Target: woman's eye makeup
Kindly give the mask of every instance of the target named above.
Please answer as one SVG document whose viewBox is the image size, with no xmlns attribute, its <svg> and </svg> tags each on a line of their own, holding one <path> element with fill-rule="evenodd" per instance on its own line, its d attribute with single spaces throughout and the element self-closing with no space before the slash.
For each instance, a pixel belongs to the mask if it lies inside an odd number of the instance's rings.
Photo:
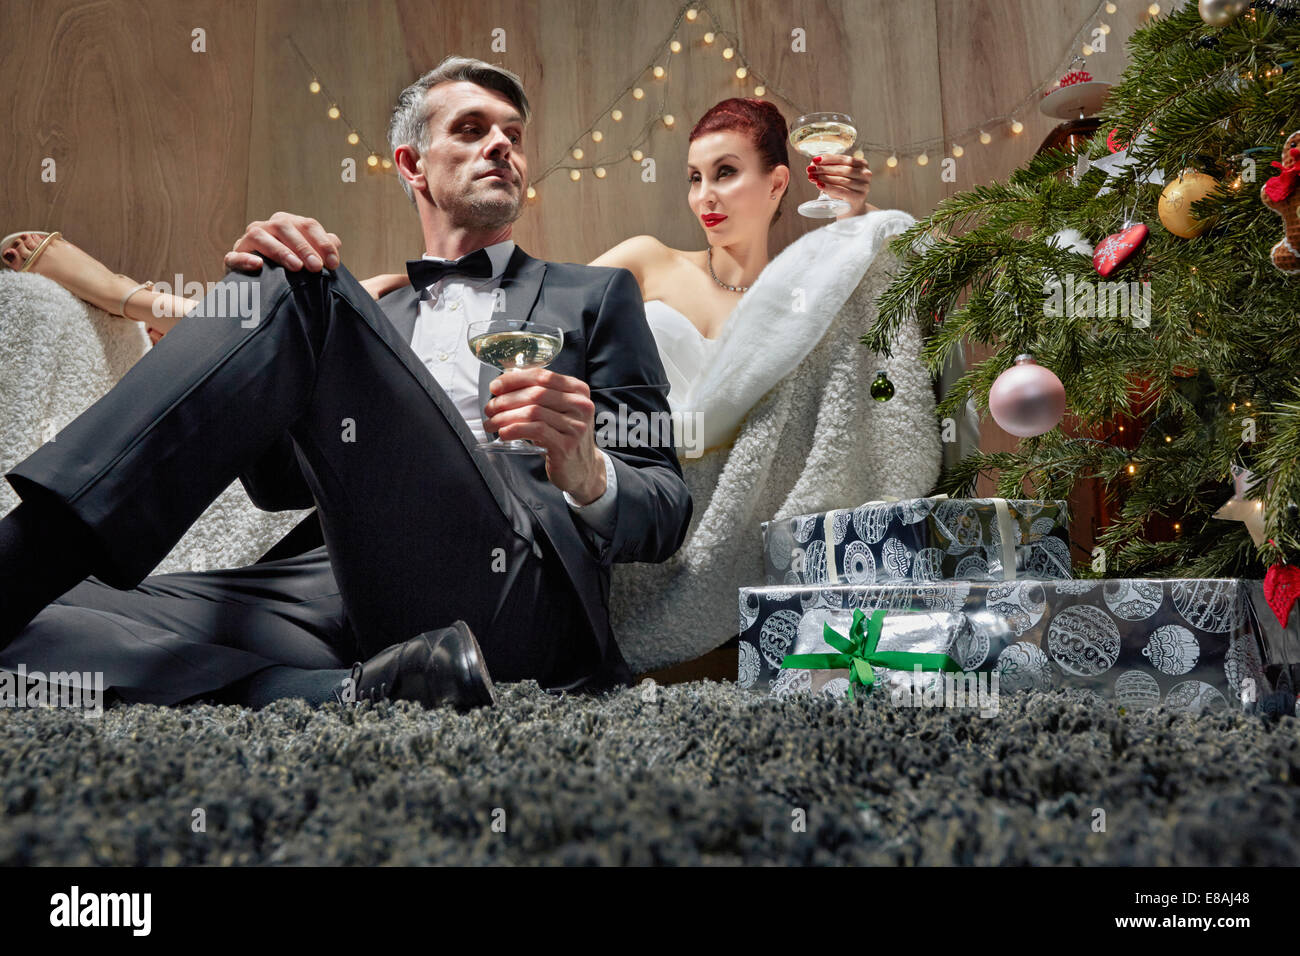
<svg viewBox="0 0 1300 956">
<path fill-rule="evenodd" d="M 719 178 L 725 173 L 730 173 L 734 171 L 731 167 L 724 166 L 719 168 L 718 174 Z M 688 182 L 693 183 L 698 181 L 699 177 L 699 173 L 692 173 L 689 178 Z"/>
</svg>

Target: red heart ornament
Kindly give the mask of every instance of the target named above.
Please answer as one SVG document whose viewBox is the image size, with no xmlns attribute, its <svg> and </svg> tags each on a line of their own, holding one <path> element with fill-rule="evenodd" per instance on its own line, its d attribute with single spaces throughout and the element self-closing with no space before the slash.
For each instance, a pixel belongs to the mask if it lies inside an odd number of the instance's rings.
<svg viewBox="0 0 1300 956">
<path fill-rule="evenodd" d="M 1290 565 L 1275 564 L 1268 569 L 1263 584 L 1263 592 L 1267 602 L 1282 626 L 1286 627 L 1292 607 L 1300 596 L 1300 569 Z"/>
<path fill-rule="evenodd" d="M 1096 272 L 1103 277 L 1107 277 L 1132 256 L 1145 242 L 1149 234 L 1149 228 L 1143 223 L 1130 224 L 1119 233 L 1108 236 L 1099 243 L 1094 253 L 1093 260 Z"/>
</svg>

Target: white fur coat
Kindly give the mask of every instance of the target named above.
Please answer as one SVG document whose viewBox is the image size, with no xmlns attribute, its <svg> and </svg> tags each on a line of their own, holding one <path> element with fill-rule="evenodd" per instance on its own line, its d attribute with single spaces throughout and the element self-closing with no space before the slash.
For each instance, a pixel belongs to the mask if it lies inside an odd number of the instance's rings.
<svg viewBox="0 0 1300 956">
<path fill-rule="evenodd" d="M 113 316 L 77 298 L 52 280 L 36 274 L 0 270 L 0 472 L 7 472 L 108 391 L 151 346 L 143 324 Z M 253 563 L 307 512 L 299 511 L 268 513 L 257 509 L 236 480 L 209 507 L 158 566 L 154 573 L 238 567 Z M 20 501 L 9 482 L 0 480 L 0 515 L 9 512 Z"/>
<path fill-rule="evenodd" d="M 720 446 L 694 459 L 678 453 L 695 504 L 684 546 L 668 562 L 614 565 L 610 608 L 615 637 L 634 674 L 694 658 L 726 642 L 738 632 L 738 588 L 763 583 L 761 522 L 772 519 L 854 506 L 887 496 L 917 497 L 930 491 L 939 473 L 941 446 L 931 379 L 920 360 L 921 335 L 914 320 L 902 326 L 889 359 L 881 359 L 858 341 L 877 316 L 877 300 L 899 263 L 887 244 L 916 220 L 902 210 L 882 210 L 836 222 L 800 237 L 770 262 L 733 312 L 705 371 L 684 396 L 668 395 L 674 415 L 699 412 L 706 438 L 697 448 Z M 875 402 L 868 391 L 877 370 L 885 370 L 896 391 L 891 401 Z"/>
</svg>

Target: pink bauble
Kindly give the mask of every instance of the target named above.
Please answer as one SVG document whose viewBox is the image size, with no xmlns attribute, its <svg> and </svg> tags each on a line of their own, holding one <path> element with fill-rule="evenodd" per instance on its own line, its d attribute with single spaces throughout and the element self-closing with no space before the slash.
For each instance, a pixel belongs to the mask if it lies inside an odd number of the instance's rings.
<svg viewBox="0 0 1300 956">
<path fill-rule="evenodd" d="M 1059 378 L 1050 370 L 1037 364 L 1031 354 L 1017 356 L 1015 364 L 1000 375 L 989 390 L 989 409 L 996 423 L 1006 431 L 1019 437 L 1032 437 L 1046 433 L 1058 425 L 1064 415 L 1066 404 L 1065 390 Z"/>
</svg>

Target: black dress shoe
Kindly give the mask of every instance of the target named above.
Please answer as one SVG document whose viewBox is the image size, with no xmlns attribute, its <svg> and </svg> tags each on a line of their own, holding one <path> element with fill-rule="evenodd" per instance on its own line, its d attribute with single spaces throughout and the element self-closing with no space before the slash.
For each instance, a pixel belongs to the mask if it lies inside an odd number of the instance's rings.
<svg viewBox="0 0 1300 956">
<path fill-rule="evenodd" d="M 476 639 L 464 620 L 456 620 L 452 625 L 423 633 L 408 641 L 388 647 L 365 662 L 354 664 L 351 677 L 356 699 L 373 701 L 398 699 L 418 701 L 428 708 L 450 705 L 461 711 L 496 704 L 495 690 Z M 336 698 L 344 702 L 336 690 Z"/>
</svg>

